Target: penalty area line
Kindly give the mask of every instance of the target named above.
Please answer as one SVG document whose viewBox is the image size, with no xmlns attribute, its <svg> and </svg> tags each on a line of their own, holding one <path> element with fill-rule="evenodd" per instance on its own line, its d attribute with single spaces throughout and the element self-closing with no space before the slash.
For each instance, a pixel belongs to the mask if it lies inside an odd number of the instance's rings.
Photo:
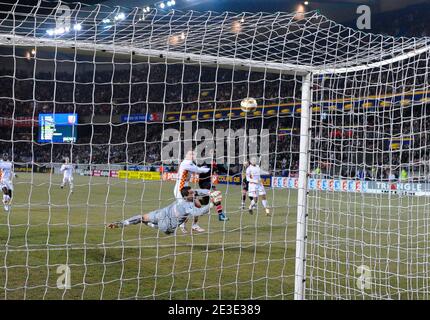
<svg viewBox="0 0 430 320">
<path fill-rule="evenodd" d="M 216 246 L 223 247 L 239 247 L 264 246 L 278 244 L 284 244 L 286 243 L 283 239 L 278 241 L 274 241 L 254 242 L 245 242 L 239 243 L 235 242 L 221 243 L 220 242 L 214 243 L 199 243 L 201 244 L 182 243 L 159 245 L 137 245 L 115 246 L 63 246 L 53 247 L 19 248 L 13 248 L 1 249 L 0 252 L 4 253 L 11 252 L 21 252 L 44 251 L 51 251 L 74 250 L 98 250 L 121 249 L 129 249 L 150 248 L 154 249 L 158 247 L 159 248 L 186 247 L 202 247 L 206 246 L 211 247 Z"/>
</svg>

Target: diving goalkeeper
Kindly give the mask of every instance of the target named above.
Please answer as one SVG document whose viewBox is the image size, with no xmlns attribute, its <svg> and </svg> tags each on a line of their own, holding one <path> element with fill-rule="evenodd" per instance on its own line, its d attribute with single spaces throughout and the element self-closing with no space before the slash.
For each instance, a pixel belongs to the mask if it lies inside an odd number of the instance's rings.
<svg viewBox="0 0 430 320">
<path fill-rule="evenodd" d="M 108 228 L 112 229 L 117 228 L 121 228 L 132 225 L 143 223 L 150 227 L 159 229 L 161 231 L 167 234 L 174 233 L 177 227 L 187 221 L 191 217 L 196 217 L 209 213 L 214 204 L 222 201 L 221 191 L 208 192 L 207 190 L 198 190 L 194 191 L 191 187 L 186 186 L 181 189 L 181 194 L 184 200 L 180 202 L 176 201 L 167 207 L 142 215 L 137 215 L 122 221 L 109 224 Z M 208 205 L 202 207 L 196 195 L 209 194 L 211 201 Z"/>
</svg>

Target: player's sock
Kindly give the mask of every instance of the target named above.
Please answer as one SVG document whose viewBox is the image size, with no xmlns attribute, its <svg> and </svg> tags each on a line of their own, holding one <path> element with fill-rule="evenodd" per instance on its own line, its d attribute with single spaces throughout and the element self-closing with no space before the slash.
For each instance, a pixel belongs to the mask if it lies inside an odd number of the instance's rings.
<svg viewBox="0 0 430 320">
<path fill-rule="evenodd" d="M 124 226 L 131 225 L 129 224 L 133 225 L 138 224 L 142 222 L 142 215 L 137 215 L 135 216 L 134 216 L 130 218 L 123 221 Z"/>
<path fill-rule="evenodd" d="M 243 209 L 245 207 L 246 195 L 247 194 L 243 194 L 242 196 L 241 207 Z"/>
<path fill-rule="evenodd" d="M 187 229 L 186 228 L 186 224 L 184 223 L 183 222 L 180 226 L 180 228 L 183 234 L 184 232 L 184 234 L 188 233 Z"/>
<path fill-rule="evenodd" d="M 214 204 L 215 206 L 216 212 L 219 214 L 223 212 L 223 208 L 221 203 L 216 203 Z"/>
<path fill-rule="evenodd" d="M 222 221 L 227 221 L 228 219 L 223 211 L 223 208 L 221 203 L 215 203 L 215 208 L 217 213 L 219 217 L 219 220 Z"/>
<path fill-rule="evenodd" d="M 270 210 L 267 206 L 267 200 L 262 200 L 262 204 L 265 209 L 266 214 L 267 216 L 271 216 Z"/>
<path fill-rule="evenodd" d="M 253 197 L 249 206 L 249 214 L 253 215 L 251 214 L 253 214 L 253 210 L 255 205 L 255 201 Z"/>
<path fill-rule="evenodd" d="M 3 202 L 5 211 L 9 211 L 9 207 L 10 209 L 9 205 L 10 197 L 6 194 L 4 194 L 3 197 Z"/>
<path fill-rule="evenodd" d="M 11 199 L 9 195 L 5 194 L 3 196 L 3 202 L 5 205 L 9 203 L 10 199 Z"/>
</svg>

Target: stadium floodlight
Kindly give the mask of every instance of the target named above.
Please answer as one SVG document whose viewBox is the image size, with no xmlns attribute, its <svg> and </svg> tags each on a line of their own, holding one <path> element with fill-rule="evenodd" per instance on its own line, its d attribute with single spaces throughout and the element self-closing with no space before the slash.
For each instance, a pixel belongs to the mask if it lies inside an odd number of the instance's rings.
<svg viewBox="0 0 430 320">
<path fill-rule="evenodd" d="M 82 25 L 79 23 L 78 23 L 73 26 L 73 30 L 77 31 L 81 31 L 82 29 Z"/>
<path fill-rule="evenodd" d="M 148 5 L 146 8 L 147 12 L 150 12 L 150 7 Z"/>
<path fill-rule="evenodd" d="M 106 18 L 101 21 L 106 24 L 111 22 L 112 21 L 108 18 Z"/>
<path fill-rule="evenodd" d="M 163 9 L 165 8 L 165 6 L 164 2 L 161 2 L 159 5 L 160 8 Z"/>
<path fill-rule="evenodd" d="M 170 1 L 172 6 L 174 6 L 176 3 L 176 1 L 174 0 L 172 0 Z"/>
<path fill-rule="evenodd" d="M 53 29 L 48 29 L 46 32 L 47 34 L 51 36 L 54 35 L 61 35 L 66 33 L 70 31 L 70 28 L 68 27 L 61 27 Z"/>
<path fill-rule="evenodd" d="M 125 14 L 121 12 L 122 13 L 117 14 L 114 18 L 115 21 L 120 21 L 125 19 Z"/>
</svg>

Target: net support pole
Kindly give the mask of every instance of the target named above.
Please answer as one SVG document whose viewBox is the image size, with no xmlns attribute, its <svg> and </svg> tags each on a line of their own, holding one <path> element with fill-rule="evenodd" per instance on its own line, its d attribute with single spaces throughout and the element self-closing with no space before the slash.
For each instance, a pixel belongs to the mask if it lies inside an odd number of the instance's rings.
<svg viewBox="0 0 430 320">
<path fill-rule="evenodd" d="M 297 218 L 296 247 L 295 272 L 295 281 L 294 300 L 304 300 L 305 278 L 305 267 L 306 231 L 307 209 L 308 174 L 309 162 L 310 121 L 311 89 L 311 75 L 310 73 L 302 77 L 302 92 L 301 115 L 300 142 L 299 170 L 298 193 Z"/>
</svg>

